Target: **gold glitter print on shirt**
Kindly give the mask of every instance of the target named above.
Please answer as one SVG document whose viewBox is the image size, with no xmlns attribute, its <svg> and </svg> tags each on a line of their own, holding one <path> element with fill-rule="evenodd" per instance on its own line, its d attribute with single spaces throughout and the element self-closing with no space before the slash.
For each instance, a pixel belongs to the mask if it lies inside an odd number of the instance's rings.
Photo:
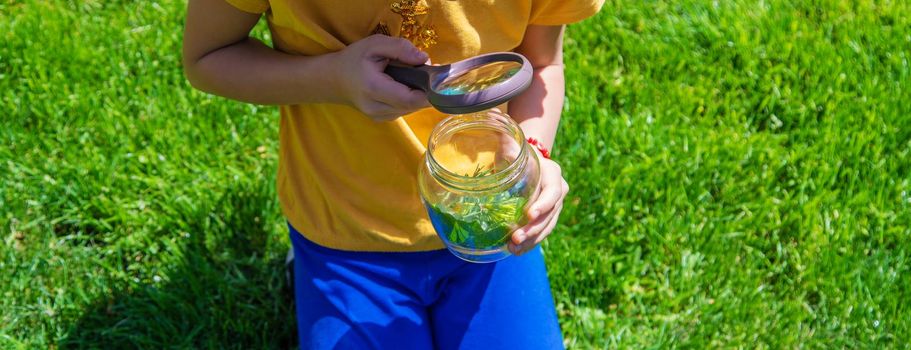
<svg viewBox="0 0 911 350">
<path fill-rule="evenodd" d="M 402 23 L 399 36 L 408 40 L 419 49 L 424 50 L 437 43 L 437 35 L 432 25 L 423 25 L 417 21 L 417 17 L 429 14 L 430 9 L 425 0 L 400 0 L 391 4 L 391 10 L 402 17 Z"/>
</svg>

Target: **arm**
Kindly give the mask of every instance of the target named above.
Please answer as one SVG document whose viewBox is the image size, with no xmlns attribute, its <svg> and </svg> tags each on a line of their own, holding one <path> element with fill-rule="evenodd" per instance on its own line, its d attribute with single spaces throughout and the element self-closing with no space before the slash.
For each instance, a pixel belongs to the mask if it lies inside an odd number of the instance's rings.
<svg viewBox="0 0 911 350">
<path fill-rule="evenodd" d="M 550 150 L 554 141 L 564 101 L 565 85 L 562 57 L 562 39 L 564 26 L 543 26 L 531 25 L 526 31 L 523 41 L 516 50 L 528 58 L 534 69 L 532 83 L 526 91 L 509 102 L 508 112 L 520 125 L 527 137 L 535 137 Z M 509 248 L 514 254 L 521 254 L 530 249 L 545 239 L 555 227 L 562 209 L 564 199 L 569 188 L 562 176 L 562 170 L 556 162 L 540 157 L 541 163 L 541 178 L 539 186 L 540 194 L 528 208 L 529 224 L 514 231 Z"/>
<path fill-rule="evenodd" d="M 524 93 L 511 100 L 508 106 L 508 112 L 520 125 L 527 136 L 536 138 L 543 143 L 549 150 L 553 145 L 564 102 L 565 86 L 562 47 L 562 39 L 565 26 L 543 26 L 531 25 L 526 31 L 523 42 L 514 50 L 528 58 L 534 70 L 532 83 Z"/>
<path fill-rule="evenodd" d="M 356 42 L 340 51 L 318 56 L 298 56 L 286 54 L 268 47 L 258 40 L 249 37 L 249 33 L 261 15 L 243 12 L 220 0 L 189 0 L 183 47 L 183 60 L 186 76 L 193 86 L 203 91 L 246 102 L 265 104 L 336 103 L 352 105 L 376 120 L 389 120 L 426 106 L 426 98 L 422 92 L 409 89 L 382 73 L 389 60 L 397 60 L 410 64 L 420 64 L 427 60 L 426 54 L 418 50 L 406 40 L 380 36 L 372 36 Z"/>
</svg>

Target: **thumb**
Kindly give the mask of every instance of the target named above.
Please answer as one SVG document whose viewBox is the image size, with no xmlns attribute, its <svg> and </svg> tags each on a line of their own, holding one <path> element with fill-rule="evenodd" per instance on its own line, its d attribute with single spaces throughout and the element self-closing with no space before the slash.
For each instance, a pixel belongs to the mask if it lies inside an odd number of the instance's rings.
<svg viewBox="0 0 911 350">
<path fill-rule="evenodd" d="M 366 54 L 370 56 L 379 57 L 404 63 L 410 65 L 417 65 L 422 64 L 428 61 L 429 57 L 425 52 L 421 51 L 417 48 L 408 40 L 401 38 L 394 38 L 383 35 L 375 35 L 367 40 L 369 40 Z"/>
</svg>

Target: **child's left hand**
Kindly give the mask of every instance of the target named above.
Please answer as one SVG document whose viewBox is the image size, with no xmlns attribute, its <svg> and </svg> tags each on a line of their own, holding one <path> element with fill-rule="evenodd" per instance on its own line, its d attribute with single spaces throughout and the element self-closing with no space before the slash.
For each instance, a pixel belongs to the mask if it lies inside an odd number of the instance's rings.
<svg viewBox="0 0 911 350">
<path fill-rule="evenodd" d="M 562 171 L 558 163 L 540 156 L 541 176 L 539 183 L 539 194 L 537 198 L 529 207 L 527 214 L 529 218 L 529 223 L 513 232 L 511 241 L 508 248 L 515 255 L 523 254 L 545 239 L 554 229 L 563 206 L 564 199 L 569 189 L 568 184 L 562 176 Z"/>
</svg>

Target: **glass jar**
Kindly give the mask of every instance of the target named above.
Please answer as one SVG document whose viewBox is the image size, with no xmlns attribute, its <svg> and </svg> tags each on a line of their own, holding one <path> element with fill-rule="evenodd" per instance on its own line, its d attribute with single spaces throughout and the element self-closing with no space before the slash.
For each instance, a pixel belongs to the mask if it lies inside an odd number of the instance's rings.
<svg viewBox="0 0 911 350">
<path fill-rule="evenodd" d="M 419 171 L 419 188 L 421 196 L 435 230 L 450 251 L 458 257 L 470 262 L 492 262 L 510 256 L 507 246 L 513 231 L 528 222 L 526 211 L 528 206 L 537 196 L 540 173 L 539 161 L 535 152 L 525 140 L 525 136 L 516 122 L 506 114 L 494 109 L 478 113 L 452 116 L 440 122 L 431 133 L 424 159 Z"/>
</svg>

